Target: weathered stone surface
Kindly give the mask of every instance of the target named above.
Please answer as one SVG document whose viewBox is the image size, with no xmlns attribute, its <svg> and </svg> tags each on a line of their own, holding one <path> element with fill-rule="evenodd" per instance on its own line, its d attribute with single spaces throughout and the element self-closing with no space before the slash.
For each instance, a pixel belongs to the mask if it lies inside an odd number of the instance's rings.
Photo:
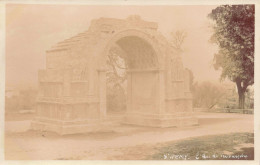
<svg viewBox="0 0 260 165">
<path fill-rule="evenodd" d="M 62 134 L 78 133 L 97 130 L 106 118 L 106 56 L 111 49 L 116 46 L 124 53 L 127 65 L 127 111 L 124 123 L 148 126 L 159 127 L 165 127 L 189 125 L 193 125 L 197 124 L 197 120 L 193 113 L 192 104 L 192 96 L 190 92 L 188 72 L 183 67 L 181 59 L 179 55 L 170 45 L 167 41 L 157 30 L 158 25 L 156 23 L 143 21 L 139 16 L 131 16 L 124 20 L 120 19 L 104 18 L 93 20 L 88 31 L 54 45 L 51 49 L 46 52 L 47 59 L 46 70 L 39 70 L 39 97 L 37 107 L 37 116 L 32 123 L 32 128 L 38 130 L 45 130 L 52 131 Z"/>
</svg>

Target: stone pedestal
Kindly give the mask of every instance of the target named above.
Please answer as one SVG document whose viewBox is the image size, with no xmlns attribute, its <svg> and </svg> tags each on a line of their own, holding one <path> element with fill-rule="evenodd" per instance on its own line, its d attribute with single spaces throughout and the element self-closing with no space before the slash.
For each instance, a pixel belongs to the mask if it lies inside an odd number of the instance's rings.
<svg viewBox="0 0 260 165">
<path fill-rule="evenodd" d="M 31 124 L 31 128 L 34 130 L 47 131 L 55 132 L 61 135 L 67 134 L 80 133 L 97 131 L 102 126 L 103 122 L 99 108 L 99 98 L 86 98 L 82 99 L 78 98 L 71 98 L 69 97 L 56 99 L 46 98 L 43 97 L 38 99 L 36 115 L 34 119 Z"/>
<path fill-rule="evenodd" d="M 31 127 L 33 130 L 44 131 L 49 131 L 54 132 L 60 135 L 72 134 L 83 133 L 93 132 L 97 132 L 103 129 L 108 126 L 109 122 L 99 120 L 95 120 L 75 121 L 69 121 L 67 122 L 59 120 L 53 120 L 38 118 L 32 121 L 31 126 Z"/>
</svg>

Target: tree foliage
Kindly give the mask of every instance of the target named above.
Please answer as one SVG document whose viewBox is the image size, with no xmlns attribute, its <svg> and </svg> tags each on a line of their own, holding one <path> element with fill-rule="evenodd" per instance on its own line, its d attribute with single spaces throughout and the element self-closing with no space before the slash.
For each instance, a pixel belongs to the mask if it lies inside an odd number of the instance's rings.
<svg viewBox="0 0 260 165">
<path fill-rule="evenodd" d="M 224 96 L 226 91 L 225 90 L 222 86 L 211 83 L 212 82 L 207 82 L 197 83 L 193 84 L 193 95 L 194 99 L 193 101 L 194 107 L 201 108 L 205 108 L 210 109 L 217 105 L 218 103 L 219 105 L 222 100 L 221 100 Z"/>
<path fill-rule="evenodd" d="M 211 38 L 211 41 L 219 46 L 219 51 L 214 57 L 214 65 L 216 69 L 222 68 L 221 80 L 227 78 L 236 83 L 238 91 L 239 97 L 239 107 L 244 109 L 244 94 L 248 86 L 252 85 L 254 82 L 254 52 L 255 20 L 255 10 L 254 5 L 224 5 L 216 8 L 209 14 L 209 18 L 211 18 L 216 23 L 213 25 L 214 33 Z"/>
</svg>

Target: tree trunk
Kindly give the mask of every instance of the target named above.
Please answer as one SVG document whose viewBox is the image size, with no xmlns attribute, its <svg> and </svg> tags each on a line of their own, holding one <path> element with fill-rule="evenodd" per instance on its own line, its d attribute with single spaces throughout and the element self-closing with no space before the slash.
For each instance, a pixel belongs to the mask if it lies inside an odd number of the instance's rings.
<svg viewBox="0 0 260 165">
<path fill-rule="evenodd" d="M 241 91 L 239 92 L 238 90 L 239 100 L 239 109 L 244 109 L 245 97 L 245 92 Z"/>
<path fill-rule="evenodd" d="M 245 93 L 247 86 L 243 86 L 242 88 L 241 81 L 238 81 L 236 82 L 238 91 L 239 99 L 239 109 L 244 109 L 245 99 Z"/>
</svg>

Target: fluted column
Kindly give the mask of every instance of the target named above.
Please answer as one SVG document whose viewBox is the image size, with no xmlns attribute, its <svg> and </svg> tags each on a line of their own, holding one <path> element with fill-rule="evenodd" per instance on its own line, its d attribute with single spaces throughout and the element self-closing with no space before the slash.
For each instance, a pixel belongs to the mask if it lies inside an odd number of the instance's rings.
<svg viewBox="0 0 260 165">
<path fill-rule="evenodd" d="M 158 80 L 159 86 L 158 84 L 159 89 L 158 94 L 158 98 L 159 112 L 160 114 L 164 114 L 165 112 L 165 71 L 163 70 L 159 70 L 158 73 Z"/>
<path fill-rule="evenodd" d="M 99 71 L 98 69 L 99 79 L 99 96 L 100 112 L 100 118 L 103 119 L 106 117 L 106 70 L 104 69 L 100 69 Z"/>
</svg>

